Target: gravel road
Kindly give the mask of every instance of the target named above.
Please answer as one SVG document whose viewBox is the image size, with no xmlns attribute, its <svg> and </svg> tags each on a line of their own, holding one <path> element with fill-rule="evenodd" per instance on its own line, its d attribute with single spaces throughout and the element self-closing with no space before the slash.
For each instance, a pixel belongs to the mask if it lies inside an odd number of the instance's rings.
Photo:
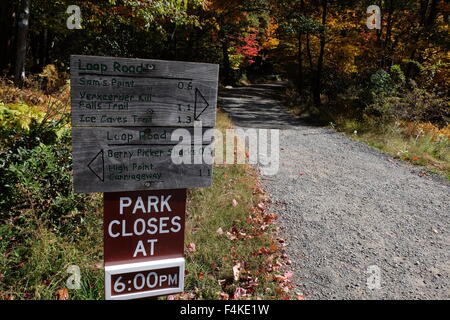
<svg viewBox="0 0 450 320">
<path fill-rule="evenodd" d="M 280 169 L 275 176 L 262 176 L 264 185 L 272 201 L 272 211 L 280 214 L 279 222 L 288 245 L 287 249 L 291 259 L 295 283 L 300 291 L 309 299 L 450 299 L 450 184 L 442 177 L 426 174 L 423 168 L 396 160 L 361 143 L 352 140 L 330 129 L 308 126 L 287 113 L 276 98 L 282 85 L 271 84 L 222 90 L 218 103 L 232 118 L 236 126 L 246 128 L 280 128 Z"/>
</svg>

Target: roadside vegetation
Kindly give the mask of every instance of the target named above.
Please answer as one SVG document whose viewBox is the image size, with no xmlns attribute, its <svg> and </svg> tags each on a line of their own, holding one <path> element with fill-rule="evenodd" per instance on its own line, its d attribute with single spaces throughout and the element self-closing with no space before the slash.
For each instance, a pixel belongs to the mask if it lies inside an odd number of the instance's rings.
<svg viewBox="0 0 450 320">
<path fill-rule="evenodd" d="M 416 165 L 425 166 L 429 172 L 443 175 L 450 180 L 450 101 L 447 96 L 443 96 L 426 89 L 420 88 L 414 80 L 407 82 L 400 66 L 393 66 L 389 71 L 379 70 L 373 74 L 360 85 L 347 88 L 346 95 L 337 95 L 333 101 L 328 101 L 326 97 L 322 97 L 325 101 L 319 109 L 307 104 L 304 97 L 300 96 L 295 88 L 286 89 L 285 102 L 294 115 L 318 125 L 326 125 L 332 128 L 345 133 L 350 137 L 368 144 L 396 158 L 411 162 Z"/>
<path fill-rule="evenodd" d="M 72 187 L 71 156 L 71 133 L 69 125 L 69 88 L 66 79 L 61 82 L 45 88 L 40 86 L 38 81 L 29 80 L 26 88 L 19 90 L 6 80 L 2 80 L 0 91 L 0 187 L 2 196 L 0 202 L 0 299 L 63 299 L 69 298 L 100 299 L 103 295 L 103 274 L 100 264 L 103 250 L 101 196 L 97 194 L 87 195 L 75 194 Z M 82 289 L 67 291 L 65 281 L 71 274 L 67 273 L 67 268 L 72 265 L 80 266 Z M 56 78 L 63 77 L 52 66 L 48 66 L 44 77 L 50 83 Z"/>
<path fill-rule="evenodd" d="M 367 23 L 369 15 L 364 14 L 369 3 L 362 1 L 342 4 L 332 1 L 300 1 L 291 1 L 276 11 L 278 16 L 287 18 L 280 26 L 285 32 L 280 38 L 281 45 L 277 48 L 278 56 L 289 56 L 285 64 L 292 66 L 284 69 L 290 84 L 284 95 L 285 101 L 294 114 L 314 124 L 327 125 L 380 149 L 395 157 L 425 166 L 430 170 L 450 178 L 450 73 L 450 44 L 448 35 L 450 7 L 445 1 L 380 1 L 381 17 L 380 29 L 369 29 Z"/>
</svg>

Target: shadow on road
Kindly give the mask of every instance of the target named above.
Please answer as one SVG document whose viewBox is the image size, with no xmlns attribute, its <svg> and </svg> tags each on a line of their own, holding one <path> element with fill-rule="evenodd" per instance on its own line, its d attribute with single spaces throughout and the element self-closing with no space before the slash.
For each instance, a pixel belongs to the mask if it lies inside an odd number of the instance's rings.
<svg viewBox="0 0 450 320">
<path fill-rule="evenodd" d="M 240 127 L 274 129 L 294 129 L 299 127 L 312 126 L 304 121 L 296 117 L 287 110 L 280 100 L 285 83 L 272 83 L 268 84 L 262 84 L 243 87 L 238 87 L 230 89 L 221 89 L 219 96 L 219 106 L 228 114 L 235 124 Z"/>
</svg>

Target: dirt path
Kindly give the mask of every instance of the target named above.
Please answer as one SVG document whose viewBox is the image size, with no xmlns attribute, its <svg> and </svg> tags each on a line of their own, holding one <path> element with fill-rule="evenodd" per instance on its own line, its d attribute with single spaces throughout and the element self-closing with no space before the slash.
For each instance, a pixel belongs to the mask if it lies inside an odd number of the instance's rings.
<svg viewBox="0 0 450 320">
<path fill-rule="evenodd" d="M 280 222 L 286 239 L 295 274 L 295 281 L 301 291 L 311 299 L 450 299 L 450 186 L 445 179 L 435 176 L 422 176 L 422 168 L 396 160 L 369 147 L 328 129 L 308 126 L 296 120 L 284 110 L 276 99 L 278 85 L 259 85 L 250 87 L 224 90 L 218 103 L 231 117 L 237 126 L 259 128 L 280 128 L 280 169 L 277 175 L 262 178 L 273 203 L 272 210 L 280 214 Z M 371 284 L 377 286 L 375 275 L 369 274 L 370 270 L 380 274 L 381 288 L 368 288 L 367 279 L 374 280 Z"/>
</svg>

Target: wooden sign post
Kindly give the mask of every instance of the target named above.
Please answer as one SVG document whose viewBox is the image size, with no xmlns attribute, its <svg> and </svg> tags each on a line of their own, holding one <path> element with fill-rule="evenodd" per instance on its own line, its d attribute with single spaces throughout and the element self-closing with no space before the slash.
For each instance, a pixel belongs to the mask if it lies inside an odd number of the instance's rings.
<svg viewBox="0 0 450 320">
<path fill-rule="evenodd" d="M 183 142 L 191 154 L 203 152 L 204 146 L 212 143 L 196 133 L 195 124 L 201 121 L 202 132 L 215 126 L 218 76 L 218 66 L 212 64 L 87 56 L 71 56 L 71 74 L 72 130 L 74 190 L 81 193 L 104 192 L 104 233 L 105 295 L 107 299 L 133 299 L 182 292 L 184 284 L 184 237 L 186 188 L 211 186 L 212 164 L 201 162 L 175 164 L 171 159 L 175 146 L 181 143 L 171 136 L 176 129 L 183 128 L 193 136 L 188 142 Z"/>
</svg>

